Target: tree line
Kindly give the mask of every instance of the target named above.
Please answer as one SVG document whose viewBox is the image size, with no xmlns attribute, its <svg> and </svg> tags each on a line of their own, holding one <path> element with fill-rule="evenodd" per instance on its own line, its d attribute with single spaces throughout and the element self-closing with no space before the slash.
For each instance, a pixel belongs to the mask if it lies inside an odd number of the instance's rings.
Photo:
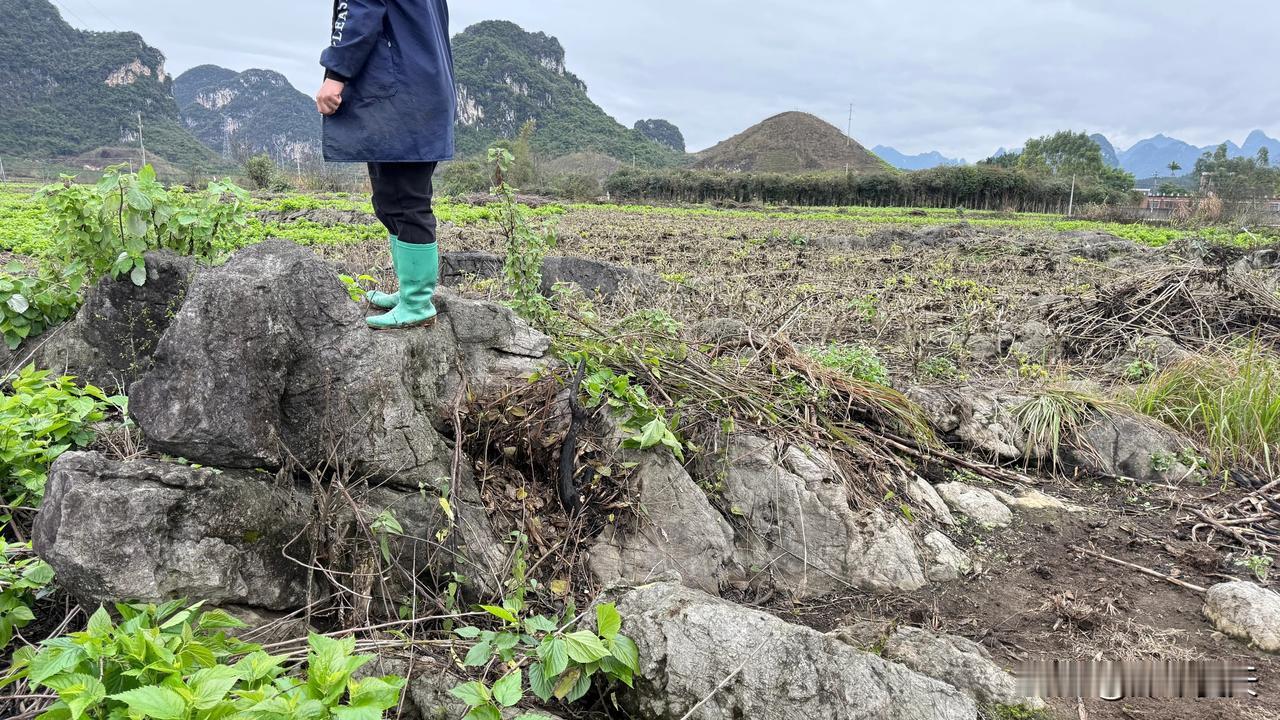
<svg viewBox="0 0 1280 720">
<path fill-rule="evenodd" d="M 615 199 L 684 203 L 731 202 L 823 206 L 869 206 L 946 208 L 961 207 L 977 210 L 1006 210 L 1022 212 L 1065 212 L 1072 200 L 1072 178 L 1020 169 L 981 164 L 972 166 L 952 166 L 912 172 L 786 174 L 742 172 L 672 171 L 645 169 L 623 169 L 606 181 L 606 190 Z M 1095 183 L 1076 181 L 1075 203 L 1113 203 L 1128 199 L 1129 193 Z"/>
</svg>

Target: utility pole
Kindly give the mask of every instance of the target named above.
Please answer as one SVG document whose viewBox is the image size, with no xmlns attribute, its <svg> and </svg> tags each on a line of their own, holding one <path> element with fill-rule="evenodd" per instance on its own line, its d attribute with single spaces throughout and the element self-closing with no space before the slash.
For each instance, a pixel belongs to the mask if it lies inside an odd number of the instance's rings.
<svg viewBox="0 0 1280 720">
<path fill-rule="evenodd" d="M 143 135 L 143 123 L 142 114 L 139 110 L 137 114 L 138 118 L 139 142 L 141 153 L 141 163 L 144 168 L 147 163 L 145 146 Z"/>
<path fill-rule="evenodd" d="M 847 142 L 846 147 L 851 147 L 852 139 L 852 130 L 853 104 L 850 102 L 847 131 Z"/>
<path fill-rule="evenodd" d="M 7 174 L 6 176 L 2 157 L 0 160 L 0 182 L 4 182 L 7 183 Z"/>
<path fill-rule="evenodd" d="M 1069 202 L 1068 217 L 1072 217 L 1074 208 L 1074 198 L 1076 183 L 1076 175 L 1073 174 L 1072 181 L 1070 198 Z"/>
</svg>

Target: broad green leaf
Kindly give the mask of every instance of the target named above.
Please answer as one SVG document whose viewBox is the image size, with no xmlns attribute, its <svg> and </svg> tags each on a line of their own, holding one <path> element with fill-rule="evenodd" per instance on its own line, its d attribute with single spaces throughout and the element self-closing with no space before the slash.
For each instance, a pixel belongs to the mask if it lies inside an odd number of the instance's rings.
<svg viewBox="0 0 1280 720">
<path fill-rule="evenodd" d="M 455 634 L 465 639 L 474 639 L 480 635 L 480 629 L 473 626 L 464 626 L 454 630 Z"/>
<path fill-rule="evenodd" d="M 147 716 L 156 720 L 181 720 L 186 712 L 186 704 L 181 696 L 175 691 L 165 687 L 155 686 L 146 686 L 112 695 L 111 698 L 125 703 L 133 713 Z"/>
<path fill-rule="evenodd" d="M 546 677 L 542 663 L 535 662 L 530 665 L 528 676 L 530 689 L 538 698 L 544 702 L 548 702 L 551 698 L 554 691 L 554 687 L 550 679 Z"/>
<path fill-rule="evenodd" d="M 555 678 L 565 671 L 568 665 L 568 654 L 566 640 L 549 636 L 538 648 L 538 655 L 544 664 L 544 672 L 549 680 Z"/>
<path fill-rule="evenodd" d="M 616 636 L 621 628 L 621 618 L 613 603 L 600 603 L 596 608 L 598 631 L 599 635 L 607 640 Z"/>
<path fill-rule="evenodd" d="M 147 272 L 145 266 L 135 266 L 130 273 L 131 282 L 136 286 L 142 286 L 146 284 L 147 276 Z"/>
<path fill-rule="evenodd" d="M 502 720 L 501 712 L 497 708 L 492 705 L 485 705 L 473 708 L 465 717 L 464 720 Z"/>
<path fill-rule="evenodd" d="M 9 308 L 15 312 L 20 314 L 25 312 L 31 307 L 28 301 L 22 294 L 13 294 L 8 299 L 6 303 Z"/>
<path fill-rule="evenodd" d="M 350 702 L 351 706 L 364 705 L 377 707 L 381 711 L 391 708 L 399 703 L 400 695 L 406 681 L 402 678 L 391 676 L 379 678 L 365 678 L 351 683 L 349 690 Z"/>
<path fill-rule="evenodd" d="M 240 679 L 238 670 L 231 666 L 219 665 L 214 667 L 201 670 L 193 673 L 188 683 L 192 694 L 192 705 L 199 710 L 209 710 L 223 700 Z"/>
<path fill-rule="evenodd" d="M 337 720 L 382 720 L 385 711 L 372 705 L 350 705 L 333 708 L 332 713 Z"/>
<path fill-rule="evenodd" d="M 527 618 L 525 622 L 526 629 L 531 633 L 539 632 L 546 633 L 555 632 L 558 628 L 555 622 L 544 616 L 538 615 Z"/>
<path fill-rule="evenodd" d="M 634 673 L 639 671 L 639 651 L 634 641 L 628 637 L 623 635 L 617 635 L 609 641 L 609 645 L 612 656 L 628 668 Z"/>
<path fill-rule="evenodd" d="M 491 643 L 487 641 L 483 641 L 473 646 L 464 658 L 463 666 L 470 667 L 476 667 L 483 666 L 489 659 L 493 653 L 493 649 Z"/>
<path fill-rule="evenodd" d="M 485 705 L 490 702 L 491 698 L 489 690 L 483 683 L 473 681 L 456 686 L 449 691 L 450 694 L 466 703 L 472 707 Z"/>
<path fill-rule="evenodd" d="M 84 652 L 76 646 L 71 648 L 50 648 L 38 653 L 31 662 L 29 676 L 32 682 L 43 684 L 45 680 L 76 666 L 85 658 Z"/>
<path fill-rule="evenodd" d="M 511 707 L 519 703 L 523 696 L 523 672 L 518 669 L 497 681 L 492 688 L 492 695 L 494 700 L 504 707 Z"/>
<path fill-rule="evenodd" d="M 597 661 L 604 657 L 609 656 L 610 652 L 596 635 L 589 631 L 583 630 L 566 635 L 564 639 L 569 657 L 577 662 L 585 664 Z"/>
<path fill-rule="evenodd" d="M 500 606 L 486 605 L 482 605 L 479 607 L 487 612 L 510 623 L 517 623 L 517 618 L 508 610 Z"/>
</svg>

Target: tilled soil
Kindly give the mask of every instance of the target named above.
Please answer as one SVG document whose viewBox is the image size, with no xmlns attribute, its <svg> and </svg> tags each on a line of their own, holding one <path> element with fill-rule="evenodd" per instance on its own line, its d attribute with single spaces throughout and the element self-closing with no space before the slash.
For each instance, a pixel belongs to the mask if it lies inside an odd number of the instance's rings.
<svg viewBox="0 0 1280 720">
<path fill-rule="evenodd" d="M 645 271 L 662 281 L 656 293 L 614 300 L 607 312 L 660 307 L 688 325 L 712 318 L 735 318 L 765 333 L 784 333 L 799 344 L 858 343 L 875 348 L 898 383 L 951 382 L 997 377 L 1027 382 L 1088 382 L 1106 391 L 1117 382 L 1114 357 L 1110 373 L 1095 359 L 1087 364 L 1043 345 L 1019 346 L 1021 328 L 1040 317 L 1043 305 L 1083 297 L 1096 287 L 1153 267 L 1187 261 L 1186 248 L 1155 250 L 1107 236 L 952 225 L 930 228 L 859 225 L 834 221 L 747 218 L 713 213 L 686 216 L 575 209 L 559 219 L 559 254 L 585 256 Z M 986 646 L 998 662 L 1011 667 L 1024 660 L 1229 660 L 1258 667 L 1257 698 L 1226 700 L 1055 700 L 1049 705 L 1053 717 L 1075 720 L 1107 719 L 1280 718 L 1280 660 L 1216 632 L 1202 614 L 1202 594 L 1079 551 L 1085 548 L 1204 587 L 1232 579 L 1258 579 L 1235 563 L 1229 547 L 1192 538 L 1184 506 L 1196 507 L 1216 491 L 1233 498 L 1244 490 L 1197 486 L 1155 487 L 1047 480 L 1040 489 L 1079 507 L 1079 511 L 1019 512 L 1013 528 L 991 532 L 968 527 L 948 532 L 980 565 L 969 578 L 907 594 L 873 595 L 854 591 L 797 604 L 768 598 L 764 609 L 826 632 L 860 619 L 915 625 L 968 637 Z M 442 226 L 441 241 L 446 249 L 503 252 L 502 239 L 488 228 Z M 390 269 L 378 249 L 360 248 L 341 253 L 357 271 Z M 470 293 L 492 292 L 493 284 L 464 287 Z"/>
</svg>

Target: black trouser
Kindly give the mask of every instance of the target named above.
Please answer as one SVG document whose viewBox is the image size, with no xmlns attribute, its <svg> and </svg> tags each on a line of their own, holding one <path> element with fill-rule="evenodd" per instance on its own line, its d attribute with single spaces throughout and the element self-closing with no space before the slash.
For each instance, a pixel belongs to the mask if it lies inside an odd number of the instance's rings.
<svg viewBox="0 0 1280 720">
<path fill-rule="evenodd" d="M 432 179 L 437 163 L 433 162 L 422 163 L 411 162 L 407 163 L 369 163 L 368 168 L 372 186 L 374 211 L 380 222 L 387 228 L 391 235 L 397 236 L 402 242 L 414 244 L 432 244 L 436 242 L 437 222 L 432 209 L 433 186 Z"/>
</svg>

